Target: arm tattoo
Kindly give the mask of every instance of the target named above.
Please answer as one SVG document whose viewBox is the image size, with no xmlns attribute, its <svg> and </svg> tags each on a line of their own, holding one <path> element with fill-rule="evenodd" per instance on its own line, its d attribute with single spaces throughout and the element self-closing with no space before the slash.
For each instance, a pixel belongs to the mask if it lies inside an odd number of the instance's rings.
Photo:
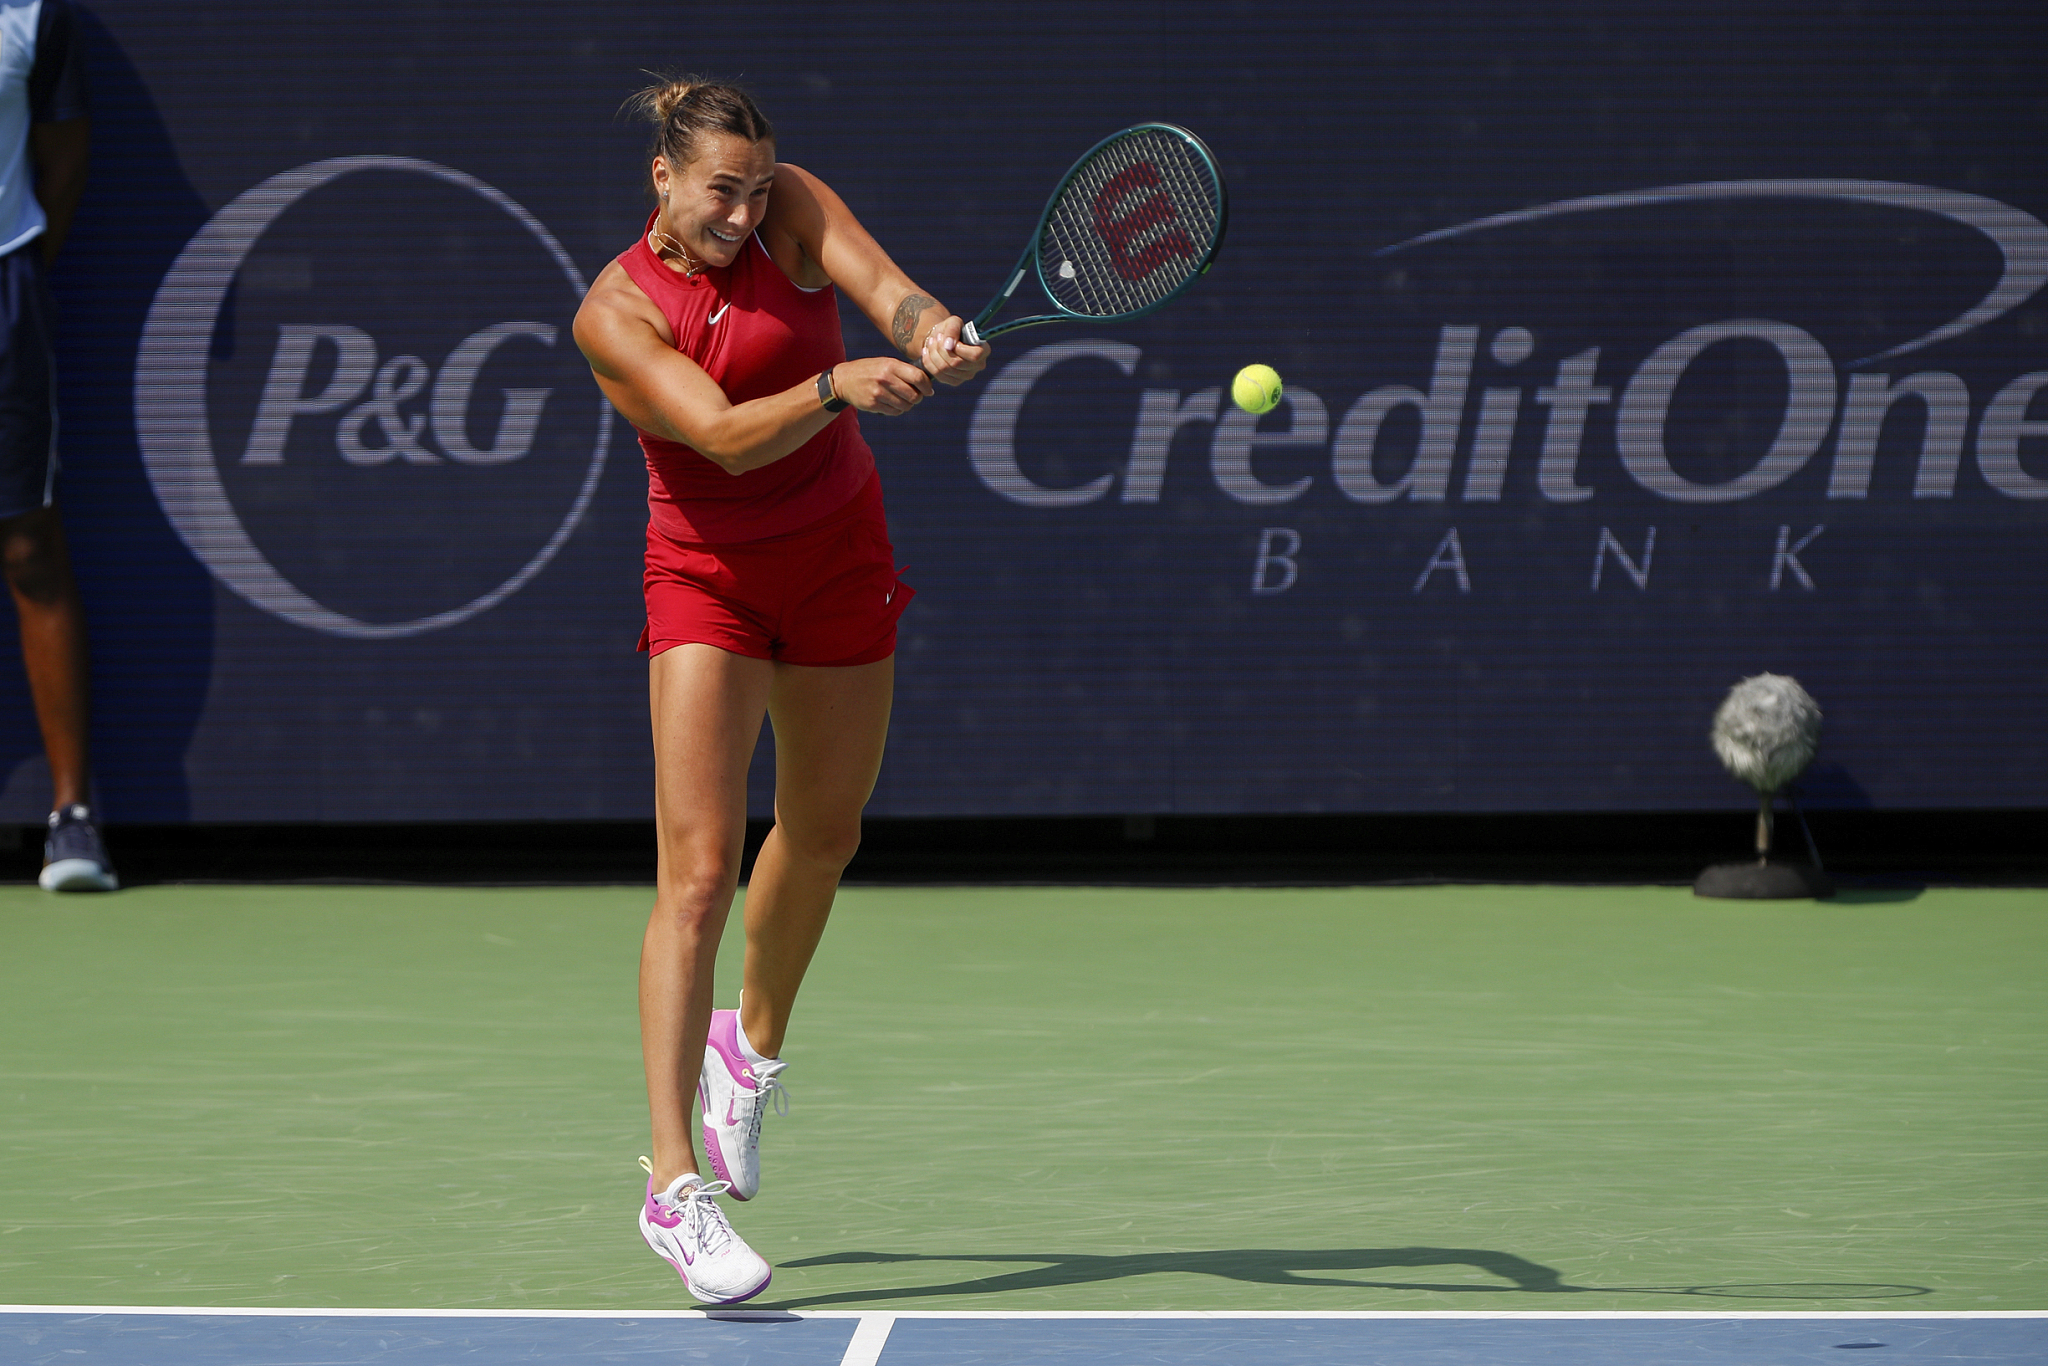
<svg viewBox="0 0 2048 1366">
<path fill-rule="evenodd" d="M 925 311 L 936 306 L 937 301 L 927 296 L 913 292 L 905 297 L 896 309 L 892 322 L 891 337 L 901 352 L 908 354 L 915 352 L 915 328 L 918 320 Z"/>
</svg>

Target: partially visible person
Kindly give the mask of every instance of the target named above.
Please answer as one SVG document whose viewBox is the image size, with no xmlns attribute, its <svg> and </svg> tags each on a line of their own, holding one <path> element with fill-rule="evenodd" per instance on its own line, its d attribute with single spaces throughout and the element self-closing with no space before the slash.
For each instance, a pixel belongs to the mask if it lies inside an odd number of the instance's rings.
<svg viewBox="0 0 2048 1366">
<path fill-rule="evenodd" d="M 40 886 L 51 891 L 107 891 L 118 886 L 91 811 L 87 734 L 89 706 L 85 625 L 53 490 L 57 468 L 54 354 L 54 310 L 45 272 L 63 243 L 86 181 L 90 132 L 82 56 L 67 0 L 0 1 L 0 554 L 19 620 L 23 659 L 54 786 Z"/>
</svg>

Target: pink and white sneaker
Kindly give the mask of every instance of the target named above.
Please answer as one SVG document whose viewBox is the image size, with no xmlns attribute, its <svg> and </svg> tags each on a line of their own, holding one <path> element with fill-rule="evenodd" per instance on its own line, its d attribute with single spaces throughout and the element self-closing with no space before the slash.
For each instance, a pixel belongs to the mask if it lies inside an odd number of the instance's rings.
<svg viewBox="0 0 2048 1366">
<path fill-rule="evenodd" d="M 673 1266 L 694 1298 L 707 1304 L 732 1304 L 747 1300 L 766 1288 L 773 1274 L 769 1266 L 733 1229 L 713 1197 L 727 1189 L 724 1182 L 705 1183 L 699 1175 L 685 1172 L 660 1193 L 653 1188 L 651 1161 L 643 1155 L 639 1164 L 649 1173 L 647 1197 L 638 1217 L 639 1228 L 650 1247 Z"/>
<path fill-rule="evenodd" d="M 779 1059 L 750 1063 L 739 1043 L 738 1011 L 732 1010 L 714 1010 L 698 1085 L 704 1150 L 717 1176 L 729 1185 L 729 1193 L 737 1200 L 753 1199 L 759 1188 L 758 1142 L 763 1115 L 771 1102 L 779 1115 L 788 1113 L 787 1093 L 777 1078 L 787 1065 Z"/>
</svg>

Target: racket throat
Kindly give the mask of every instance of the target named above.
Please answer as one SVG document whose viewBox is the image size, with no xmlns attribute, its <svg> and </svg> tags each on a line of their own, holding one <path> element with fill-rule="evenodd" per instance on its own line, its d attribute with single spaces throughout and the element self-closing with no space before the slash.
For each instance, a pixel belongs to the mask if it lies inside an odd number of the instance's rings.
<svg viewBox="0 0 2048 1366">
<path fill-rule="evenodd" d="M 1018 265 L 1007 285 L 983 312 L 978 319 L 967 322 L 963 328 L 963 339 L 968 345 L 984 345 L 987 337 L 979 328 L 978 323 L 985 322 L 1005 305 L 1016 291 L 1028 272 L 1027 262 L 1030 258 L 1028 252 L 1024 261 Z"/>
</svg>

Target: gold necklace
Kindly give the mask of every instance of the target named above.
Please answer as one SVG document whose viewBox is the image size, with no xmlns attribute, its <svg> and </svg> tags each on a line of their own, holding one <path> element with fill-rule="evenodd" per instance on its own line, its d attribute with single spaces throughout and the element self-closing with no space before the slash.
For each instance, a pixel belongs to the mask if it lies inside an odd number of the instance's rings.
<svg viewBox="0 0 2048 1366">
<path fill-rule="evenodd" d="M 679 241 L 655 227 L 648 234 L 649 247 L 659 259 L 665 250 L 672 251 L 681 257 L 684 265 L 686 278 L 697 275 L 705 269 L 704 264 L 693 257 Z"/>
</svg>

